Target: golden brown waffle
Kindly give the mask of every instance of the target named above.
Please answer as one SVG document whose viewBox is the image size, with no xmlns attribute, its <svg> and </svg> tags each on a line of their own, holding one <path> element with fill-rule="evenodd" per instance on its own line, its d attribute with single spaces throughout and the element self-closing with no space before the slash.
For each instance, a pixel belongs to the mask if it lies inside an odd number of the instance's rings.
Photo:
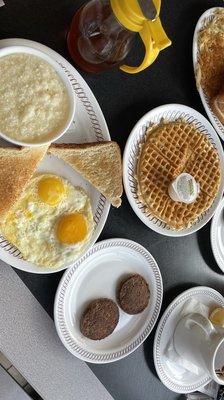
<svg viewBox="0 0 224 400">
<path fill-rule="evenodd" d="M 207 153 L 207 157 L 203 156 L 203 153 L 199 153 L 199 155 L 194 155 L 186 164 L 185 168 L 185 172 L 191 174 L 200 185 L 200 189 L 209 196 L 214 199 L 218 191 L 219 186 L 220 182 L 220 163 L 218 155 L 215 151 L 209 150 Z"/>
<path fill-rule="evenodd" d="M 221 173 L 219 157 L 217 151 L 213 146 L 209 139 L 203 134 L 192 124 L 187 123 L 183 121 L 163 123 L 148 129 L 146 139 L 140 151 L 137 174 L 138 186 L 138 196 L 140 200 L 144 205 L 147 212 L 168 224 L 172 228 L 176 230 L 184 229 L 191 226 L 203 212 L 204 212 L 211 206 L 218 191 L 220 183 Z M 170 183 L 180 172 L 187 172 L 194 176 L 196 180 L 200 185 L 200 193 L 195 202 L 188 205 L 184 203 L 175 202 L 168 196 L 168 187 Z"/>
<path fill-rule="evenodd" d="M 172 229 L 178 230 L 185 229 L 191 226 L 199 216 L 203 213 L 210 207 L 213 202 L 212 198 L 201 191 L 197 198 L 197 200 L 191 204 L 187 204 L 183 203 L 175 202 L 170 198 L 167 198 L 165 207 L 159 219 L 161 219 L 167 223 Z"/>
<path fill-rule="evenodd" d="M 205 135 L 198 131 L 196 127 L 192 124 L 186 123 L 182 121 L 177 121 L 170 123 L 163 123 L 154 128 L 150 128 L 147 133 L 147 137 L 146 141 L 154 144 L 159 152 L 164 157 L 176 167 L 180 167 L 180 161 L 183 165 L 191 155 L 193 150 L 198 150 L 206 145 L 210 148 L 214 148 L 213 147 L 209 140 L 205 136 Z"/>
<path fill-rule="evenodd" d="M 173 175 L 175 172 L 175 168 L 164 158 L 158 152 L 156 148 L 154 150 L 153 145 L 146 149 L 148 150 L 142 159 L 139 165 L 140 167 L 138 172 L 139 182 L 143 183 L 139 192 L 139 196 L 141 199 L 141 201 L 146 204 L 150 203 L 152 207 L 156 212 L 157 208 L 162 212 L 161 208 L 165 207 L 165 201 L 167 197 L 167 189 L 169 182 L 173 179 Z M 146 183 L 151 182 L 150 183 L 149 187 Z M 145 203 L 145 199 L 148 201 Z M 144 185 L 144 181 L 146 184 Z"/>
</svg>

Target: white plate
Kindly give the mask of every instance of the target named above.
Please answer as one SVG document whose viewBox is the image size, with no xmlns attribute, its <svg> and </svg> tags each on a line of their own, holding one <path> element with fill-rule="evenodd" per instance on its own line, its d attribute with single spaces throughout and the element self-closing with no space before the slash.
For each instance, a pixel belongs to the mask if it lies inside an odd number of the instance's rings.
<svg viewBox="0 0 224 400">
<path fill-rule="evenodd" d="M 149 252 L 143 247 L 135 242 L 123 239 L 113 239 L 100 242 L 95 245 L 78 261 L 64 274 L 58 288 L 55 299 L 54 310 L 54 318 L 57 331 L 62 342 L 65 346 L 72 354 L 81 359 L 93 363 L 109 363 L 120 359 L 126 356 L 132 352 L 147 338 L 154 326 L 159 314 L 162 302 L 163 291 L 161 274 L 156 262 Z M 143 312 L 137 315 L 129 315 L 119 309 L 120 316 L 118 324 L 113 333 L 105 339 L 98 341 L 91 340 L 83 336 L 80 331 L 79 326 L 80 317 L 85 307 L 91 300 L 102 297 L 107 297 L 116 301 L 116 294 L 117 288 L 122 279 L 128 275 L 138 273 L 145 278 L 149 285 L 150 291 L 150 304 Z"/>
<path fill-rule="evenodd" d="M 195 76 L 196 78 L 196 71 L 198 55 L 198 33 L 204 26 L 206 18 L 210 19 L 216 10 L 222 9 L 223 11 L 223 7 L 213 7 L 204 12 L 199 19 L 196 25 L 195 32 L 194 30 L 193 45 L 193 64 Z M 224 126 L 213 112 L 209 104 L 208 98 L 200 86 L 198 90 L 200 97 L 206 112 L 211 122 L 221 138 L 224 140 Z"/>
<path fill-rule="evenodd" d="M 223 272 L 224 272 L 224 199 L 222 199 L 217 208 L 211 223 L 211 232 L 210 230 L 211 243 L 213 254 L 218 265 Z"/>
<path fill-rule="evenodd" d="M 0 48 L 8 46 L 26 45 L 45 52 L 57 61 L 68 77 L 73 87 L 76 100 L 76 107 L 75 121 L 64 136 L 56 142 L 76 143 L 93 142 L 104 140 L 110 140 L 109 132 L 101 110 L 93 94 L 87 84 L 75 68 L 56 52 L 47 47 L 36 42 L 23 39 L 8 39 L 4 40 L 0 40 Z M 53 156 L 46 155 L 38 169 L 38 172 L 51 172 L 68 179 L 74 185 L 82 186 L 86 191 L 90 197 L 95 223 L 95 230 L 86 250 L 86 251 L 95 243 L 101 232 L 105 224 L 108 214 L 110 206 L 109 202 L 90 184 L 71 168 L 69 165 Z M 50 268 L 42 268 L 23 260 L 18 250 L 4 239 L 4 237 L 0 236 L 0 259 L 13 266 L 24 271 L 38 273 L 55 273 L 68 267 L 68 264 L 56 269 Z M 10 145 L 1 138 L 0 145 Z"/>
<path fill-rule="evenodd" d="M 167 345 L 172 338 L 174 331 L 180 316 L 180 313 L 186 301 L 193 298 L 209 307 L 224 306 L 224 298 L 220 293 L 208 287 L 195 287 L 185 291 L 176 298 L 167 308 L 160 320 L 156 332 L 154 342 L 154 363 L 158 375 L 163 384 L 169 389 L 178 393 L 188 393 L 196 391 L 201 387 L 204 386 L 212 380 L 205 372 L 200 375 L 197 375 L 190 372 L 186 372 L 184 380 L 178 380 L 176 374 L 171 370 L 164 354 L 167 347 Z"/>
<path fill-rule="evenodd" d="M 184 236 L 193 233 L 201 228 L 210 220 L 214 213 L 222 196 L 224 188 L 224 158 L 222 146 L 218 136 L 209 121 L 197 111 L 189 107 L 178 104 L 168 104 L 156 108 L 150 111 L 139 120 L 131 132 L 125 147 L 123 162 L 123 172 L 124 188 L 130 204 L 136 214 L 144 224 L 153 230 L 161 234 L 168 236 Z M 190 123 L 194 123 L 200 131 L 206 135 L 210 140 L 219 153 L 221 168 L 221 181 L 218 193 L 211 207 L 202 215 L 198 219 L 190 228 L 177 231 L 173 230 L 165 223 L 151 215 L 147 215 L 144 209 L 144 207 L 138 199 L 137 192 L 137 182 L 135 178 L 139 146 L 144 140 L 147 129 L 150 124 L 156 124 L 160 122 L 163 117 L 167 121 L 174 121 L 181 118 Z"/>
</svg>

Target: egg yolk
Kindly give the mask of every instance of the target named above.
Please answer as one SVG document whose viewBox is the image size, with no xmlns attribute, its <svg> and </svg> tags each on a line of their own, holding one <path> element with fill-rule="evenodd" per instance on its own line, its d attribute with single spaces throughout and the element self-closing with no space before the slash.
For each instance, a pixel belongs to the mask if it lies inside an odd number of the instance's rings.
<svg viewBox="0 0 224 400">
<path fill-rule="evenodd" d="M 38 186 L 38 194 L 41 200 L 45 203 L 52 206 L 56 205 L 60 203 L 65 192 L 65 189 L 63 183 L 59 178 L 55 177 L 48 177 L 40 180 Z"/>
<path fill-rule="evenodd" d="M 62 216 L 59 221 L 57 227 L 57 237 L 60 242 L 64 244 L 71 244 L 69 245 L 75 244 L 84 240 L 87 234 L 88 229 L 87 228 L 87 223 L 85 217 L 80 213 L 72 213 L 74 214 L 70 214 Z"/>
</svg>

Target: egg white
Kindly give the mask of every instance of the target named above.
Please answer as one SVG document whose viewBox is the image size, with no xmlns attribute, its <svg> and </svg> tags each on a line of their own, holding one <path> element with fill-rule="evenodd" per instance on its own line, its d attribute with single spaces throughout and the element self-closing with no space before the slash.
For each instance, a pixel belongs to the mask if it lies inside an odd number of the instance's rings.
<svg viewBox="0 0 224 400">
<path fill-rule="evenodd" d="M 56 268 L 64 265 L 68 265 L 77 259 L 79 255 L 83 253 L 84 249 L 89 241 L 93 232 L 94 226 L 93 217 L 90 200 L 85 191 L 79 187 L 75 187 L 65 179 L 61 177 L 65 190 L 61 202 L 54 206 L 45 203 L 38 197 L 38 182 L 44 177 L 55 177 L 55 175 L 45 174 L 34 177 L 29 183 L 24 192 L 12 210 L 8 214 L 3 226 L 1 226 L 1 232 L 5 238 L 19 249 L 24 259 L 39 266 Z M 56 227 L 61 215 L 77 212 L 82 213 L 86 220 L 87 224 L 88 233 L 83 241 L 73 245 L 62 244 L 58 239 L 56 233 Z"/>
</svg>

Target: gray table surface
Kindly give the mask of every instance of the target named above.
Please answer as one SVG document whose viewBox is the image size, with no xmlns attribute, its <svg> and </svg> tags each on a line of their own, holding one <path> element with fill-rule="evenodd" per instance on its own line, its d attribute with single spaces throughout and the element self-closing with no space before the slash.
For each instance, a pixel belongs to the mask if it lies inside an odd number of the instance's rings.
<svg viewBox="0 0 224 400">
<path fill-rule="evenodd" d="M 192 107 L 205 114 L 196 90 L 192 67 L 192 38 L 195 25 L 200 15 L 208 8 L 223 5 L 223 1 L 201 0 L 164 0 L 162 6 L 162 21 L 167 32 L 173 42 L 172 46 L 162 53 L 152 67 L 140 74 L 133 76 L 124 74 L 117 69 L 95 76 L 82 73 L 98 100 L 107 121 L 111 135 L 123 148 L 132 128 L 139 118 L 152 108 L 167 103 L 181 103 Z M 133 212 L 124 195 L 122 207 L 117 210 L 112 208 L 100 239 L 123 237 L 137 241 L 148 249 L 159 263 L 164 283 L 164 298 L 162 310 L 182 291 L 196 285 L 210 286 L 224 293 L 224 278 L 213 257 L 210 242 L 210 223 L 199 232 L 187 237 L 179 238 L 170 238 L 161 236 L 150 230 L 140 222 Z M 38 41 L 51 47 L 70 60 L 66 48 L 65 37 L 72 15 L 83 1 L 65 0 L 6 0 L 6 6 L 0 9 L 0 38 L 20 37 Z M 154 330 L 151 335 L 137 351 L 119 362 L 105 365 L 90 365 L 90 367 L 116 400 L 178 399 L 180 396 L 167 390 L 159 381 L 154 368 L 152 354 Z M 52 317 L 54 296 L 61 274 L 45 275 L 34 275 L 18 271 L 18 274 L 45 309 Z M 136 63 L 140 61 L 142 54 L 142 46 L 137 44 L 128 57 L 129 63 Z"/>
<path fill-rule="evenodd" d="M 58 336 L 55 329 L 54 322 L 19 277 L 10 266 L 0 261 L 0 352 L 6 355 L 8 359 L 14 366 L 38 393 L 43 400 L 90 400 L 113 400 L 112 397 L 85 363 L 75 357 L 65 349 Z M 10 397 L 6 397 L 7 388 L 2 378 L 1 369 L 0 370 L 0 400 L 6 400 Z M 20 398 L 11 394 L 10 400 L 19 400 Z"/>
<path fill-rule="evenodd" d="M 1 390 L 0 399 L 5 400 L 10 400 L 14 399 L 19 400 L 30 400 L 30 398 L 24 391 L 14 380 L 0 365 L 0 386 Z"/>
</svg>

